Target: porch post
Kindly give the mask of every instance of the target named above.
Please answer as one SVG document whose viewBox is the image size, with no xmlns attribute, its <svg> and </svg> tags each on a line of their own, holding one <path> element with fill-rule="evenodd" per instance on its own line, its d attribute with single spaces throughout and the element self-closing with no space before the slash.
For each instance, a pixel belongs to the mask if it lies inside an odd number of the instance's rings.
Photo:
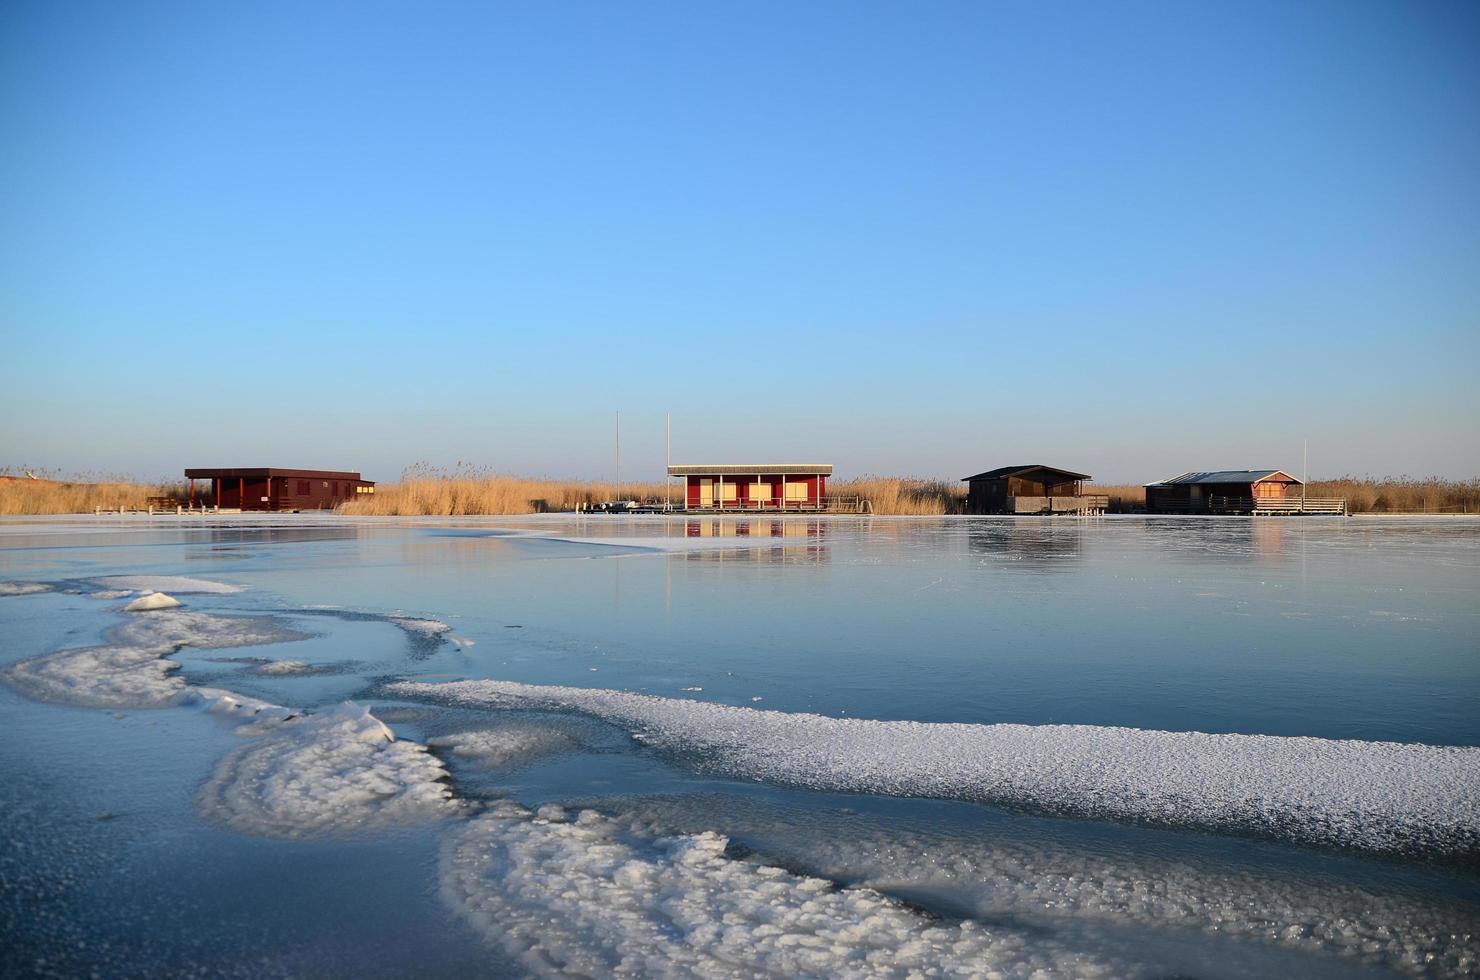
<svg viewBox="0 0 1480 980">
<path fill-rule="evenodd" d="M 245 511 L 245 494 L 244 490 L 245 486 L 245 481 L 244 477 L 239 477 L 239 509 Z"/>
</svg>

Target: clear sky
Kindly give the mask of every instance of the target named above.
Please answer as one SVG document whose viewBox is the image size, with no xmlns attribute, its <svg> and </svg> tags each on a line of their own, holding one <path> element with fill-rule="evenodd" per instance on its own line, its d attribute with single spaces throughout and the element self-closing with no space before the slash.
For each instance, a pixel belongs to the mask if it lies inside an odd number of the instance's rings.
<svg viewBox="0 0 1480 980">
<path fill-rule="evenodd" d="M 1311 440 L 1311 473 L 1480 475 L 1480 3 L 1424 0 L 1188 3 L 60 3 L 0 4 L 0 464 L 176 476 L 184 466 L 267 465 L 348 468 L 390 480 L 409 463 L 469 461 L 536 476 L 609 477 L 613 412 L 622 410 L 625 476 L 661 475 L 664 412 L 672 411 L 675 461 L 821 461 L 848 475 L 868 472 L 956 477 L 1006 463 L 1045 462 L 1136 483 L 1202 467 L 1299 467 L 1302 438 Z"/>
</svg>

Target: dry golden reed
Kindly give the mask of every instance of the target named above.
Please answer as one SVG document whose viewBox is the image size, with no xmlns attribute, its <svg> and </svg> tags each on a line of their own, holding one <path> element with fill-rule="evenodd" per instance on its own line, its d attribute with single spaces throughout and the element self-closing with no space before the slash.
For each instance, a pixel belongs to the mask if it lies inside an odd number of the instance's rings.
<svg viewBox="0 0 1480 980">
<path fill-rule="evenodd" d="M 106 510 L 143 510 L 149 506 L 152 498 L 167 498 L 182 503 L 186 500 L 186 489 L 183 484 L 160 484 L 150 485 L 117 479 L 98 482 L 72 482 L 0 475 L 0 515 L 29 515 L 90 513 L 99 508 Z"/>
<path fill-rule="evenodd" d="M 622 483 L 619 494 L 616 484 L 593 481 L 564 481 L 514 476 L 459 464 L 451 470 L 442 470 L 421 463 L 405 471 L 399 483 L 377 485 L 376 492 L 340 506 L 340 513 L 377 516 L 428 516 L 515 515 L 576 510 L 577 506 L 621 499 L 661 503 L 669 491 L 675 504 L 681 501 L 681 489 L 675 485 L 671 489 L 660 483 Z"/>
</svg>

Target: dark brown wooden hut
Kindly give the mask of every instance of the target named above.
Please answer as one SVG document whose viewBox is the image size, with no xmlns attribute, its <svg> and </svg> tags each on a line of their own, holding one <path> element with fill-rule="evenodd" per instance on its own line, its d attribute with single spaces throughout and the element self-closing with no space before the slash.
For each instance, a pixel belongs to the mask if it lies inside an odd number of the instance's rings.
<svg viewBox="0 0 1480 980">
<path fill-rule="evenodd" d="M 1083 481 L 1091 479 L 1089 475 L 1038 464 L 1001 467 L 962 479 L 969 484 L 967 507 L 970 513 L 987 514 L 1102 513 L 1108 504 L 1108 496 L 1083 494 Z"/>
<path fill-rule="evenodd" d="M 374 491 L 375 483 L 361 478 L 359 472 L 269 468 L 194 468 L 184 470 L 189 483 L 192 507 L 196 502 L 195 489 L 197 480 L 211 480 L 209 495 L 202 494 L 199 502 L 227 509 L 270 511 L 328 509 Z"/>
</svg>

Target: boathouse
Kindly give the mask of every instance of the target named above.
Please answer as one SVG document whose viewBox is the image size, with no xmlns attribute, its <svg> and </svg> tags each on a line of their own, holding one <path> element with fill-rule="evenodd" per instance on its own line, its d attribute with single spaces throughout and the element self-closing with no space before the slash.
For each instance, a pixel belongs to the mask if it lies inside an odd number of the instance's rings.
<svg viewBox="0 0 1480 980">
<path fill-rule="evenodd" d="M 1083 481 L 1091 479 L 1090 475 L 1039 464 L 1002 467 L 964 478 L 969 487 L 967 504 L 968 512 L 975 514 L 1046 514 L 1063 513 L 1080 514 L 1103 513 L 1108 505 L 1108 496 L 1083 493 Z"/>
<path fill-rule="evenodd" d="M 834 471 L 831 464 L 723 464 L 719 465 L 670 465 L 667 469 L 669 478 L 682 478 L 685 486 L 684 505 L 686 510 L 817 511 L 827 508 L 827 481 Z"/>
<path fill-rule="evenodd" d="M 209 490 L 201 494 L 198 501 L 208 506 L 247 511 L 284 511 L 333 508 L 340 504 L 374 492 L 375 483 L 361 478 L 358 472 L 271 468 L 194 468 L 184 470 L 190 486 L 190 500 L 193 507 L 197 501 L 197 480 L 210 480 Z"/>
<path fill-rule="evenodd" d="M 1146 508 L 1149 513 L 1217 514 L 1345 513 L 1345 498 L 1310 498 L 1305 495 L 1303 482 L 1280 469 L 1189 472 L 1146 486 Z"/>
</svg>

